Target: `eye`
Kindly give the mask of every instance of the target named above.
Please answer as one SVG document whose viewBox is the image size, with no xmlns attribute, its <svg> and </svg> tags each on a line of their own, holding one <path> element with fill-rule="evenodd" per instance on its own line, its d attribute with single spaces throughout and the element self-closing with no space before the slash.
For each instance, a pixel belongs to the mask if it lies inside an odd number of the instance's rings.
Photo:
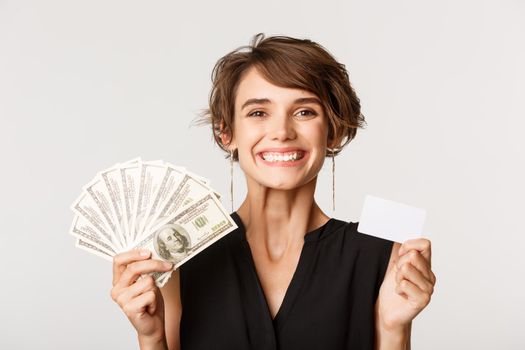
<svg viewBox="0 0 525 350">
<path fill-rule="evenodd" d="M 316 116 L 317 114 L 316 112 L 308 109 L 303 109 L 305 110 L 301 110 L 297 113 L 301 116 Z"/>
<path fill-rule="evenodd" d="M 252 112 L 247 116 L 254 117 L 261 117 L 264 115 L 261 115 L 266 113 L 263 111 L 257 110 Z"/>
</svg>

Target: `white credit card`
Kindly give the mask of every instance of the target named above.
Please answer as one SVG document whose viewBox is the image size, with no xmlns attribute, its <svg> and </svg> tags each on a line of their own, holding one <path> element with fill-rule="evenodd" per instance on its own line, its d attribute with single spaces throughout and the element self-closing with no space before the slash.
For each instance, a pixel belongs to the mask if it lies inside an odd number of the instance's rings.
<svg viewBox="0 0 525 350">
<path fill-rule="evenodd" d="M 366 195 L 364 204 L 357 230 L 362 233 L 401 243 L 410 239 L 420 238 L 422 235 L 422 231 L 426 215 L 426 211 L 423 209 L 392 201 L 370 195 Z"/>
</svg>

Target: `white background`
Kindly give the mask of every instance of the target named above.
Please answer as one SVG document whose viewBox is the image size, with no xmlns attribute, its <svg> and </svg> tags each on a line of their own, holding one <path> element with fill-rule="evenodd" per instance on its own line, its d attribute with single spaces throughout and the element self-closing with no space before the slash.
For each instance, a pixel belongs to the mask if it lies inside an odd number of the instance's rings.
<svg viewBox="0 0 525 350">
<path fill-rule="evenodd" d="M 228 208 L 229 164 L 214 144 L 208 127 L 190 127 L 190 122 L 207 103 L 212 66 L 222 55 L 248 42 L 257 32 L 286 35 L 316 40 L 346 65 L 361 102 L 368 125 L 336 160 L 336 212 L 331 211 L 330 163 L 326 164 L 319 177 L 317 199 L 326 212 L 340 219 L 358 221 L 365 193 L 424 208 L 428 213 L 424 231 L 433 244 L 433 268 L 439 280 L 431 303 L 413 322 L 413 349 L 524 349 L 525 302 L 523 298 L 525 179 L 525 98 L 525 4 L 520 0 L 468 1 L 260 1 L 84 1 L 0 1 L 0 224 L 0 349 L 113 349 L 138 348 L 134 330 L 110 296 L 111 264 L 74 247 L 74 239 L 68 232 L 73 215 L 68 207 L 98 170 L 139 155 L 145 159 L 164 159 L 210 178 Z M 243 199 L 244 183 L 239 167 L 235 167 L 236 205 Z"/>
</svg>

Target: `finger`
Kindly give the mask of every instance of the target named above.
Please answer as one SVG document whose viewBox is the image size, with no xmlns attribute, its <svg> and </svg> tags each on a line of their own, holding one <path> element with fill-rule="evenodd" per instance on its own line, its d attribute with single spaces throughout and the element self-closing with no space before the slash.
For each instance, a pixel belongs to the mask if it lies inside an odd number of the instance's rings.
<svg viewBox="0 0 525 350">
<path fill-rule="evenodd" d="M 125 305 L 132 299 L 148 291 L 153 290 L 156 288 L 153 277 L 149 275 L 145 275 L 140 278 L 134 283 L 130 286 L 121 290 L 119 294 L 115 297 L 117 303 L 121 308 Z"/>
<path fill-rule="evenodd" d="M 430 263 L 423 257 L 419 251 L 412 249 L 399 258 L 396 264 L 399 270 L 404 264 L 409 263 L 419 270 L 428 280 L 431 280 L 431 272 Z"/>
<path fill-rule="evenodd" d="M 396 289 L 395 287 L 396 292 L 400 295 L 404 295 L 415 307 L 421 310 L 430 302 L 430 294 L 426 293 L 419 289 L 416 285 L 409 281 L 405 279 L 400 282 L 401 283 L 396 284 Z"/>
<path fill-rule="evenodd" d="M 120 278 L 120 276 L 125 269 L 127 265 L 135 261 L 147 259 L 150 257 L 151 253 L 148 249 L 135 249 L 118 254 L 113 257 L 113 285 L 115 285 Z"/>
<path fill-rule="evenodd" d="M 154 303 L 149 304 L 146 310 L 150 315 L 153 315 L 155 312 L 157 308 L 157 299 L 162 297 L 158 288 L 157 287 L 154 291 L 156 295 L 156 299 Z"/>
<path fill-rule="evenodd" d="M 403 264 L 400 269 L 396 273 L 396 281 L 398 284 L 405 279 L 411 282 L 417 286 L 421 290 L 426 293 L 433 294 L 433 284 L 417 269 L 409 262 Z"/>
<path fill-rule="evenodd" d="M 146 312 L 146 308 L 151 304 L 156 303 L 156 295 L 154 291 L 148 291 L 132 299 L 126 304 L 124 305 L 123 310 L 128 317 L 130 318 L 142 315 Z"/>
<path fill-rule="evenodd" d="M 430 271 L 431 276 L 429 277 L 431 277 L 431 281 L 434 286 L 435 286 L 437 280 L 435 275 L 433 271 Z"/>
<path fill-rule="evenodd" d="M 398 252 L 399 256 L 406 254 L 409 250 L 414 249 L 420 251 L 424 258 L 430 263 L 431 259 L 431 244 L 430 240 L 423 238 L 414 239 L 405 241 L 400 247 Z"/>
<path fill-rule="evenodd" d="M 167 272 L 173 268 L 173 263 L 157 260 L 148 259 L 143 261 L 136 261 L 128 264 L 125 270 L 122 274 L 120 279 L 117 281 L 116 286 L 120 287 L 120 288 L 129 286 L 136 281 L 139 276 L 145 274 L 153 272 Z"/>
<path fill-rule="evenodd" d="M 146 308 L 146 312 L 151 315 L 153 315 L 155 313 L 156 307 L 156 302 L 149 304 Z"/>
</svg>

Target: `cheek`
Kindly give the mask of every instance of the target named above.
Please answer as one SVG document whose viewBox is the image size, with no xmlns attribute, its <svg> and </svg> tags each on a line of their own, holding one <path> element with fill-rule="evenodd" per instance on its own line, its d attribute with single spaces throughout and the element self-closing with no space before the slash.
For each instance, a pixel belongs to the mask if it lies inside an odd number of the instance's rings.
<svg viewBox="0 0 525 350">
<path fill-rule="evenodd" d="M 253 149 L 256 145 L 264 136 L 264 131 L 261 127 L 245 125 L 240 124 L 238 128 L 235 129 L 236 134 L 235 135 L 236 144 L 241 156 L 244 155 L 248 155 L 253 153 Z"/>
<path fill-rule="evenodd" d="M 302 136 L 314 147 L 322 149 L 324 151 L 327 145 L 328 130 L 326 125 L 321 122 L 317 123 L 313 123 L 309 125 L 305 125 L 301 130 Z"/>
</svg>

